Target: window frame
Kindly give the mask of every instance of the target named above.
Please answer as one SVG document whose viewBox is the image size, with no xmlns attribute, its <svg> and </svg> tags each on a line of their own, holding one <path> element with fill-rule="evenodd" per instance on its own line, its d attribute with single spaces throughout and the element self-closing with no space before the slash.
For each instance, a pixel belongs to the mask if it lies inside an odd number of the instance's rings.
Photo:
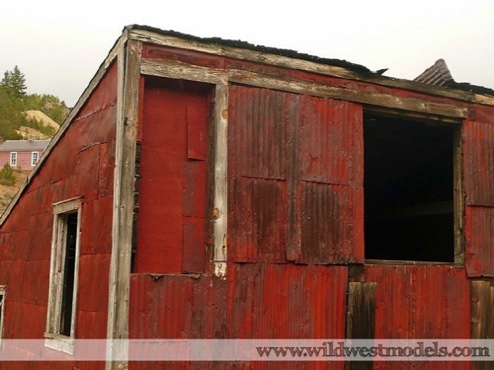
<svg viewBox="0 0 494 370">
<path fill-rule="evenodd" d="M 6 286 L 4 285 L 0 285 L 0 298 L 1 296 L 0 305 L 0 350 L 2 346 L 3 333 L 4 325 L 5 301 L 6 295 Z"/>
<path fill-rule="evenodd" d="M 45 346 L 57 350 L 70 354 L 74 354 L 74 345 L 76 325 L 77 309 L 77 300 L 79 265 L 82 201 L 81 196 L 53 204 L 53 215 L 54 213 L 50 266 L 49 291 L 47 317 L 45 336 Z M 61 333 L 61 320 L 62 304 L 64 288 L 64 269 L 61 267 L 65 264 L 66 256 L 66 245 L 67 215 L 77 213 L 77 234 L 76 238 L 74 275 L 71 318 L 70 323 L 70 335 L 68 336 Z"/>
<path fill-rule="evenodd" d="M 36 166 L 39 161 L 40 155 L 39 156 L 39 151 L 33 151 L 31 154 L 31 166 Z M 35 157 L 36 155 L 36 159 L 35 161 Z"/>
<path fill-rule="evenodd" d="M 18 162 L 18 152 L 10 152 L 10 156 L 9 163 L 11 167 L 17 166 Z"/>
<path fill-rule="evenodd" d="M 453 215 L 454 219 L 453 223 L 454 243 L 452 247 L 454 255 L 454 262 L 444 262 L 404 260 L 393 260 L 371 259 L 365 258 L 365 264 L 393 264 L 404 265 L 408 264 L 419 265 L 444 265 L 464 267 L 465 259 L 464 233 L 465 205 L 463 183 L 462 151 L 463 151 L 462 135 L 464 120 L 460 118 L 444 117 L 423 113 L 391 109 L 374 106 L 364 106 L 363 115 L 362 119 L 368 115 L 372 115 L 406 120 L 407 119 L 426 124 L 449 124 L 454 126 L 453 144 L 453 151 L 452 155 L 453 163 Z M 365 218 L 361 226 L 365 229 Z M 364 238 L 364 255 L 366 246 Z"/>
</svg>

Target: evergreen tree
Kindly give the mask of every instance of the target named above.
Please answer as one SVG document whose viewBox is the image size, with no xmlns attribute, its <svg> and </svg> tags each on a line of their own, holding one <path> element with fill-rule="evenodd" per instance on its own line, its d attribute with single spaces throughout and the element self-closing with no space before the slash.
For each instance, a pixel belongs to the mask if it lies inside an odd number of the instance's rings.
<svg viewBox="0 0 494 370">
<path fill-rule="evenodd" d="M 17 65 L 16 65 L 12 71 L 5 71 L 4 77 L 0 83 L 4 86 L 5 90 L 14 98 L 21 98 L 25 96 L 27 88 L 25 82 L 26 82 L 24 74 L 20 70 Z"/>
</svg>

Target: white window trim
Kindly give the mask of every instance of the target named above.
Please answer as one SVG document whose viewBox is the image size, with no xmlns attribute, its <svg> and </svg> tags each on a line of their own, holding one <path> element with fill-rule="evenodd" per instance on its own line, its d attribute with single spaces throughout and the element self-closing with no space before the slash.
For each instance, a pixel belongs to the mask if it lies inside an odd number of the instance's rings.
<svg viewBox="0 0 494 370">
<path fill-rule="evenodd" d="M 18 158 L 18 153 L 16 152 L 10 152 L 10 162 L 9 162 L 11 167 L 17 166 Z"/>
<path fill-rule="evenodd" d="M 0 350 L 2 346 L 3 332 L 4 322 L 5 302 L 6 290 L 6 286 L 2 285 L 0 285 L 0 296 L 2 296 L 2 299 L 0 305 Z"/>
<path fill-rule="evenodd" d="M 45 335 L 45 346 L 57 350 L 70 354 L 74 353 L 75 332 L 76 326 L 79 265 L 80 238 L 81 222 L 81 209 L 82 199 L 78 197 L 53 204 L 54 221 L 53 226 L 51 253 L 49 287 L 49 293 L 46 330 Z M 63 269 L 60 268 L 65 259 L 65 220 L 60 216 L 77 211 L 77 232 L 75 256 L 75 265 L 72 307 L 71 328 L 70 336 L 60 334 L 60 320 L 63 290 Z"/>
<path fill-rule="evenodd" d="M 33 151 L 31 154 L 31 166 L 35 166 L 39 161 L 40 155 L 38 151 Z M 36 163 L 35 160 L 35 154 L 36 156 Z"/>
</svg>

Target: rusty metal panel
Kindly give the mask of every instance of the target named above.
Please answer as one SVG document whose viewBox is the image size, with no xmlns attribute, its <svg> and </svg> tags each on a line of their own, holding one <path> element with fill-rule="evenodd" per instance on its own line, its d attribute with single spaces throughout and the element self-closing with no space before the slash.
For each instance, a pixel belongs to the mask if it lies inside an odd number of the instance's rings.
<svg viewBox="0 0 494 370">
<path fill-rule="evenodd" d="M 301 207 L 302 211 L 301 224 L 301 243 L 302 256 L 300 261 L 304 263 L 346 263 L 355 261 L 352 248 L 353 222 L 353 209 L 352 188 L 348 186 L 322 184 L 307 182 L 301 182 Z"/>
<path fill-rule="evenodd" d="M 465 120 L 463 127 L 463 154 L 464 190 L 466 194 L 466 201 L 467 205 L 490 206 L 494 206 L 494 193 L 492 190 L 492 184 L 494 184 L 494 125 L 477 121 Z"/>
<path fill-rule="evenodd" d="M 139 211 L 137 225 L 137 248 L 135 258 L 135 272 L 174 273 L 199 269 L 198 265 L 189 266 L 182 259 L 200 251 L 205 255 L 205 230 L 188 223 L 184 225 L 185 219 L 196 218 L 205 218 L 207 166 L 205 160 L 207 115 L 208 105 L 208 91 L 202 86 L 186 86 L 182 89 L 167 80 L 145 80 L 142 134 L 140 149 Z M 184 251 L 184 242 L 189 247 L 194 245 L 194 251 Z M 202 245 L 197 244 L 200 238 L 204 239 Z M 198 227 L 200 221 L 192 223 Z"/>
<path fill-rule="evenodd" d="M 366 266 L 364 274 L 366 282 L 377 282 L 376 298 L 375 329 L 375 337 L 382 339 L 417 339 L 424 338 L 461 339 L 470 337 L 470 282 L 463 268 L 456 268 L 449 266 L 434 266 L 389 265 L 385 266 Z M 420 369 L 431 369 L 431 363 L 425 362 L 376 362 L 373 368 L 394 370 L 415 368 Z M 468 362 L 441 362 L 441 369 L 460 370 L 471 368 Z"/>
<path fill-rule="evenodd" d="M 0 285 L 7 285 L 4 336 L 10 338 L 43 339 L 46 328 L 46 318 L 53 218 L 52 204 L 58 201 L 79 196 L 83 197 L 81 221 L 82 225 L 80 271 L 78 291 L 77 338 L 106 338 L 108 281 L 111 241 L 111 226 L 114 160 L 115 156 L 115 133 L 117 109 L 117 69 L 115 64 L 109 69 L 83 107 L 39 168 L 2 227 L 0 233 L 2 241 L 0 245 Z M 70 362 L 45 364 L 25 362 L 21 365 L 10 364 L 8 368 L 36 368 L 40 367 L 71 368 L 76 365 Z"/>
<path fill-rule="evenodd" d="M 227 324 L 228 317 L 227 310 L 228 294 L 227 281 L 208 275 L 172 275 L 150 274 L 132 274 L 130 280 L 129 335 L 130 339 L 161 339 L 165 338 L 184 339 L 228 338 L 229 328 Z M 130 368 L 134 369 L 171 368 L 188 368 L 192 364 L 185 362 L 141 362 L 137 363 L 131 363 Z M 197 363 L 195 368 L 208 368 L 208 366 L 201 366 Z M 132 355 L 132 347 L 129 351 Z"/>
<path fill-rule="evenodd" d="M 207 105 L 204 105 L 202 101 L 198 101 L 195 105 L 194 103 L 188 105 L 186 109 L 187 131 L 187 155 L 189 159 L 192 159 L 205 161 L 207 152 L 207 120 L 208 114 L 207 109 Z"/>
<path fill-rule="evenodd" d="M 235 338 L 313 338 L 343 338 L 345 334 L 345 315 L 347 272 L 346 268 L 342 266 L 305 266 L 289 264 L 234 264 L 231 269 L 232 275 L 229 279 L 231 307 L 229 311 L 231 336 Z"/>
<path fill-rule="evenodd" d="M 285 252 L 286 194 L 286 183 L 281 181 L 245 178 L 237 178 L 230 182 L 229 191 L 229 208 L 234 211 L 230 212 L 229 220 L 231 229 L 229 233 L 230 259 L 234 261 L 251 261 L 282 262 L 286 261 Z"/>
<path fill-rule="evenodd" d="M 297 104 L 298 97 L 294 95 L 265 89 L 231 86 L 229 90 L 229 136 L 228 140 L 229 176 L 240 176 L 282 180 L 286 180 L 287 146 L 287 125 Z"/>
<path fill-rule="evenodd" d="M 182 271 L 188 273 L 200 273 L 205 271 L 206 255 L 205 218 L 197 217 L 183 217 L 183 237 L 184 243 L 182 263 Z"/>
<path fill-rule="evenodd" d="M 130 288 L 129 338 L 141 338 L 223 338 L 228 334 L 226 323 L 227 281 L 210 275 L 158 274 L 132 274 Z M 199 326 L 195 325 L 202 322 Z"/>
<path fill-rule="evenodd" d="M 467 206 L 465 212 L 465 264 L 468 276 L 494 276 L 494 207 L 487 207 Z"/>
<path fill-rule="evenodd" d="M 234 261 L 247 261 L 282 262 L 287 260 L 308 263 L 345 263 L 363 260 L 363 218 L 362 207 L 359 201 L 363 201 L 363 152 L 362 107 L 354 104 L 263 89 L 232 86 L 230 90 L 229 127 L 229 258 Z"/>
<path fill-rule="evenodd" d="M 334 184 L 350 184 L 356 171 L 353 158 L 361 153 L 356 153 L 356 141 L 361 140 L 358 129 L 362 124 L 362 115 L 360 106 L 348 102 L 304 96 L 302 104 L 300 136 L 301 140 L 301 178 L 306 181 Z"/>
<path fill-rule="evenodd" d="M 366 282 L 377 282 L 376 301 L 376 315 L 375 332 L 376 338 L 390 339 L 427 338 L 468 338 L 470 334 L 470 284 L 464 269 L 447 266 L 432 265 L 424 266 L 398 265 L 387 265 L 385 266 L 367 266 L 364 273 Z"/>
</svg>

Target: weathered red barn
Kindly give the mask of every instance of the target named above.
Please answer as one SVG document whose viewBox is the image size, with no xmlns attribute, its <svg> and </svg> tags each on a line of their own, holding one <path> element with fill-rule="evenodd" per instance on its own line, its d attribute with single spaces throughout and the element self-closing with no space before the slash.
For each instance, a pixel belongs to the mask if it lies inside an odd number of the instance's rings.
<svg viewBox="0 0 494 370">
<path fill-rule="evenodd" d="M 262 368 L 395 369 L 411 367 L 403 362 L 217 362 L 126 362 L 115 355 L 124 348 L 111 344 L 105 350 L 110 361 L 88 362 L 70 359 L 78 352 L 76 339 L 239 338 L 323 339 L 328 338 L 492 338 L 494 259 L 494 92 L 469 86 L 467 91 L 384 77 L 358 65 L 233 41 L 200 38 L 133 25 L 123 32 L 19 194 L 0 220 L 0 285 L 2 338 L 9 339 L 43 339 L 43 357 L 57 351 L 68 354 L 65 362 L 35 362 L 40 353 L 24 351 L 24 362 L 0 362 L 0 369 L 55 369 Z M 475 369 L 485 365 L 479 362 L 415 362 L 414 369 Z"/>
</svg>

